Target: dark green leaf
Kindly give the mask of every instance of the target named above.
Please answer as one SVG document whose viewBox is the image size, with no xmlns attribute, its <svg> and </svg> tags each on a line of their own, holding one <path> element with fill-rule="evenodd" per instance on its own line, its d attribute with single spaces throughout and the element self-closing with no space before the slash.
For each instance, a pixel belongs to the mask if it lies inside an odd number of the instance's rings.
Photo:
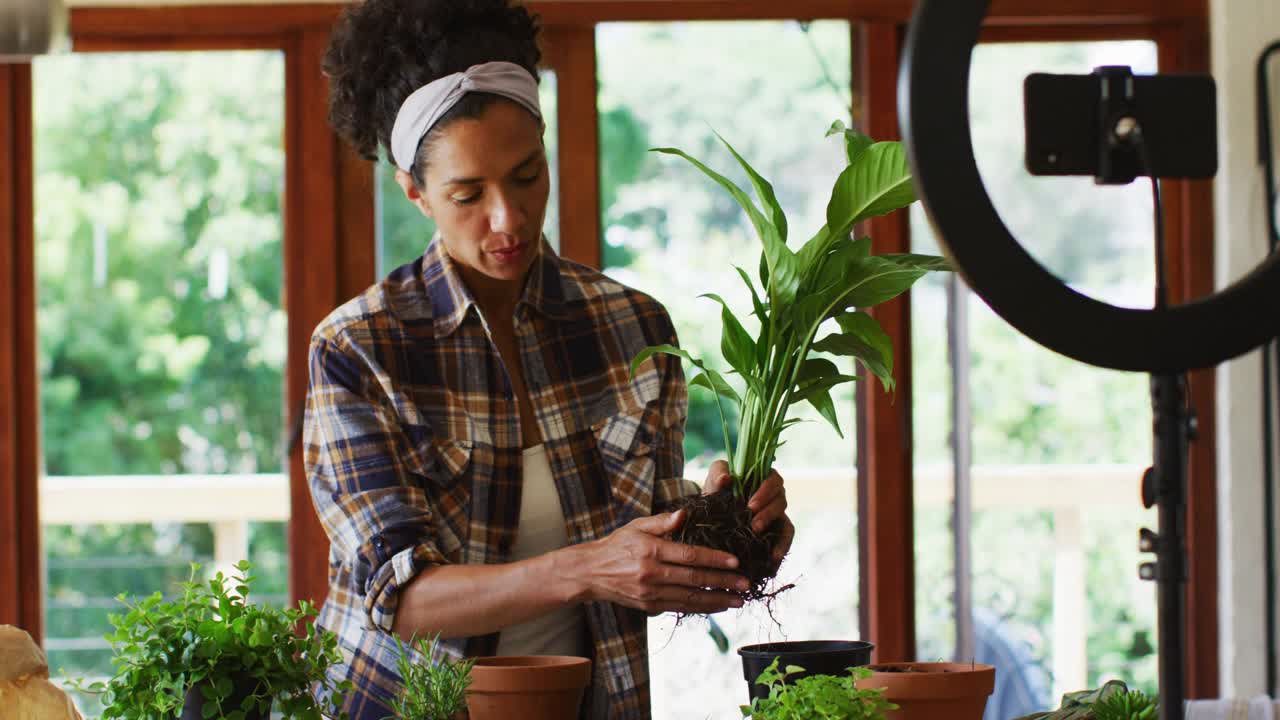
<svg viewBox="0 0 1280 720">
<path fill-rule="evenodd" d="M 812 392 L 807 395 L 807 400 L 829 423 L 835 430 L 840 437 L 843 438 L 843 434 L 841 430 L 833 401 L 828 390 L 820 390 L 822 391 Z"/>
<path fill-rule="evenodd" d="M 905 266 L 879 256 L 871 256 L 852 263 L 848 270 L 849 293 L 843 297 L 843 307 L 854 307 L 863 308 L 870 307 L 894 298 L 911 287 L 926 271 L 915 267 Z"/>
<path fill-rule="evenodd" d="M 697 367 L 702 367 L 702 363 L 695 358 L 686 351 L 678 347 L 667 344 L 649 346 L 636 355 L 631 364 L 631 377 L 634 377 L 639 366 L 645 361 L 655 354 L 662 353 L 684 358 Z"/>
<path fill-rule="evenodd" d="M 769 349 L 767 341 L 772 320 L 748 275 L 741 267 L 735 266 L 735 268 L 749 289 L 751 294 L 754 313 L 759 320 L 761 325 L 759 333 L 760 341 L 756 346 L 756 367 L 763 368 L 767 366 Z"/>
<path fill-rule="evenodd" d="M 734 267 L 749 289 L 751 294 L 754 313 L 760 319 L 762 323 L 767 322 L 769 318 L 767 310 L 763 304 L 759 295 L 747 272 L 738 266 Z M 762 331 L 761 335 L 766 334 Z"/>
<path fill-rule="evenodd" d="M 721 374 L 713 370 L 705 369 L 694 377 L 689 383 L 690 386 L 698 386 L 706 388 L 739 405 L 741 404 L 741 399 L 736 391 Z"/>
<path fill-rule="evenodd" d="M 848 166 L 837 179 L 827 210 L 827 226 L 832 229 L 847 228 L 860 221 L 889 213 L 907 206 L 916 200 L 911 180 L 911 174 L 902 145 L 897 142 L 881 142 L 872 145 L 859 155 L 856 162 Z"/>
<path fill-rule="evenodd" d="M 798 292 L 801 278 L 801 270 L 798 258 L 794 252 L 774 236 L 763 237 L 764 244 L 764 256 L 768 266 L 768 284 L 766 288 L 773 304 L 775 313 L 785 312 L 794 301 Z"/>
<path fill-rule="evenodd" d="M 852 356 L 859 360 L 880 379 L 886 390 L 892 390 L 894 386 L 892 370 L 893 365 L 891 340 L 872 317 L 863 312 L 848 312 L 840 315 L 836 318 L 843 332 L 829 335 L 816 342 L 811 346 L 814 351 L 828 353 L 839 356 Z"/>
<path fill-rule="evenodd" d="M 723 326 L 721 348 L 723 356 L 735 370 L 746 378 L 754 377 L 756 373 L 756 350 L 754 341 L 730 309 L 727 303 L 717 294 L 709 293 L 701 296 L 718 302 L 722 308 L 722 322 Z"/>
<path fill-rule="evenodd" d="M 903 253 L 901 254 L 882 254 L 878 256 L 892 261 L 900 265 L 906 266 L 933 272 L 948 272 L 954 270 L 946 258 L 939 256 L 919 254 Z"/>
<path fill-rule="evenodd" d="M 777 236 L 784 245 L 787 241 L 788 232 L 786 216 L 777 199 L 772 185 L 757 173 L 755 169 L 738 153 L 734 147 L 717 132 L 716 136 L 728 149 L 749 177 L 757 197 L 764 207 L 765 212 L 769 213 L 770 219 L 777 232 Z"/>
<path fill-rule="evenodd" d="M 720 653 L 724 654 L 728 652 L 730 645 L 728 637 L 712 616 L 707 616 L 709 623 L 709 627 L 708 632 Z"/>
<path fill-rule="evenodd" d="M 790 399 L 792 404 L 808 401 L 820 410 L 819 403 L 814 402 L 814 398 L 829 393 L 829 390 L 841 384 L 857 380 L 857 376 L 853 376 L 841 374 L 838 367 L 831 360 L 824 358 L 810 358 L 805 361 L 797 375 L 796 384 Z M 838 433 L 840 427 L 835 425 Z"/>
</svg>

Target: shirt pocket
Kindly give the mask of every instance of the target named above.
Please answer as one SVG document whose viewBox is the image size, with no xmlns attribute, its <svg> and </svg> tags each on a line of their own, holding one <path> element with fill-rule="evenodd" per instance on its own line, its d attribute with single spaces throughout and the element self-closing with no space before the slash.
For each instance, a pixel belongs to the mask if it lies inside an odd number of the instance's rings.
<svg viewBox="0 0 1280 720">
<path fill-rule="evenodd" d="M 650 515 L 652 511 L 655 477 L 655 462 L 653 456 L 659 435 L 660 419 L 656 410 L 648 406 L 642 409 L 626 411 L 609 416 L 591 425 L 592 434 L 609 489 L 615 515 L 614 530 L 636 518 Z"/>
<path fill-rule="evenodd" d="M 442 491 L 449 491 L 456 487 L 466 478 L 471 466 L 474 443 L 468 439 L 433 436 L 428 429 L 417 426 L 405 428 L 409 439 L 409 469 L 415 474 L 427 480 L 432 488 Z"/>
</svg>

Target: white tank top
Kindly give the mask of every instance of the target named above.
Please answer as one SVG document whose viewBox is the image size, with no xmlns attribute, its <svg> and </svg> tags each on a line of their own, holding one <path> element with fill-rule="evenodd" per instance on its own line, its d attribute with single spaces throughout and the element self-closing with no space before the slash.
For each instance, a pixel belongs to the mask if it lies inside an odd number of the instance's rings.
<svg viewBox="0 0 1280 720">
<path fill-rule="evenodd" d="M 523 450 L 522 497 L 516 539 L 510 560 L 519 561 L 568 546 L 564 515 L 546 451 L 542 444 Z M 564 655 L 588 657 L 585 619 L 582 607 L 577 605 L 557 610 L 524 623 L 501 629 L 497 655 Z"/>
</svg>

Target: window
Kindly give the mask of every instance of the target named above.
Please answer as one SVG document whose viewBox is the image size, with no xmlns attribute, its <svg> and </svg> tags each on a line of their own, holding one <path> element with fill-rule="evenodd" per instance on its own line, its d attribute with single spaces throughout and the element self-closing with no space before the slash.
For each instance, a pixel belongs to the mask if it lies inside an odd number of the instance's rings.
<svg viewBox="0 0 1280 720">
<path fill-rule="evenodd" d="M 749 326 L 750 297 L 733 268 L 737 264 L 754 276 L 761 246 L 739 206 L 697 170 L 677 157 L 645 152 L 650 147 L 679 147 L 748 188 L 747 178 L 711 131 L 720 132 L 775 188 L 793 229 L 793 248 L 823 225 L 831 186 L 844 164 L 843 145 L 823 135 L 834 119 L 849 120 L 850 26 L 841 20 L 803 24 L 795 22 L 629 23 L 599 25 L 597 32 L 605 272 L 620 281 L 651 294 L 668 308 L 683 346 L 719 369 L 720 308 L 699 294 L 721 293 Z M 857 599 L 854 408 L 852 385 L 835 392 L 843 439 L 806 405 L 800 413 L 810 422 L 789 431 L 776 463 L 788 481 L 789 512 L 797 527 L 797 542 L 778 579 L 799 586 L 778 596 L 773 609 L 778 628 L 762 608 L 726 612 L 715 618 L 729 638 L 730 648 L 789 637 L 857 637 Z M 650 644 L 654 717 L 671 718 L 741 717 L 737 706 L 746 700 L 741 661 L 735 653 L 721 654 L 693 619 L 677 630 L 669 617 L 651 620 Z M 701 482 L 710 461 L 726 456 L 715 402 L 696 388 L 691 390 L 686 442 L 687 476 Z"/>
<path fill-rule="evenodd" d="M 259 601 L 284 603 L 287 591 L 285 524 L 289 516 L 283 419 L 286 319 L 282 301 L 283 57 L 278 53 L 253 51 L 59 56 L 38 59 L 34 68 L 37 282 L 43 464 L 41 499 L 45 561 L 46 642 L 51 668 L 77 676 L 111 674 L 107 614 L 120 611 L 114 596 L 171 592 L 196 560 L 209 573 L 247 557 L 257 565 Z"/>
<path fill-rule="evenodd" d="M 143 374 L 140 351 L 94 363 L 95 355 L 67 350 L 90 347 L 127 314 L 130 338 L 155 307 L 156 287 L 188 275 L 188 297 L 210 285 L 208 259 L 180 256 L 164 243 L 177 243 L 173 234 L 146 245 L 177 221 L 167 213 L 178 207 L 189 215 L 202 196 L 208 198 L 210 224 L 237 208 L 286 214 L 287 303 L 262 278 L 280 276 L 279 246 L 268 243 L 242 261 L 229 249 L 226 257 L 228 299 L 244 277 L 261 301 L 243 314 L 252 323 L 275 322 L 286 303 L 290 321 L 286 370 L 290 409 L 298 407 L 305 386 L 305 346 L 311 328 L 333 307 L 360 291 L 380 272 L 414 258 L 430 238 L 429 228 L 387 183 L 373 193 L 374 182 L 384 181 L 363 164 L 332 156 L 337 145 L 326 126 L 321 74 L 308 71 L 317 66 L 335 10 L 329 6 L 249 9 L 206 6 L 196 8 L 75 8 L 71 24 L 77 50 L 229 47 L 285 48 L 289 61 L 281 62 L 280 55 L 268 53 L 146 55 L 169 69 L 165 83 L 130 66 L 144 56 L 42 58 L 36 63 L 37 184 L 24 177 L 24 167 L 0 174 L 0 225 L 18 225 L 18 233 L 0 233 L 0 273 L 12 265 L 16 282 L 0 282 L 12 315 L 0 313 L 0 369 L 28 384 L 23 370 L 37 355 L 27 344 L 24 319 L 33 310 L 23 289 L 28 216 L 22 209 L 26 190 L 37 185 L 43 445 L 41 504 L 48 555 L 48 578 L 28 578 L 41 552 L 22 527 L 36 481 L 32 459 L 23 451 L 35 445 L 21 434 L 37 424 L 37 414 L 26 402 L 5 405 L 0 411 L 14 411 L 0 424 L 0 457 L 17 457 L 16 473 L 0 471 L 0 524 L 18 519 L 19 546 L 0 558 L 0 623 L 30 620 L 29 608 L 47 603 L 53 667 L 91 673 L 105 653 L 80 641 L 96 641 L 111 601 L 85 591 L 75 567 L 58 564 L 122 552 L 119 537 L 137 533 L 141 540 L 126 549 L 136 559 L 176 558 L 162 569 L 132 567 L 101 573 L 121 586 L 102 591 L 146 592 L 171 586 L 188 556 L 208 560 L 244 549 L 244 533 L 217 531 L 213 518 L 140 524 L 122 516 L 132 509 L 124 501 L 111 506 L 112 521 L 88 522 L 73 517 L 78 501 L 92 496 L 75 492 L 59 494 L 58 482 L 104 479 L 118 484 L 137 475 L 218 475 L 220 486 L 229 485 L 228 474 L 241 472 L 253 476 L 245 485 L 235 487 L 264 499 L 244 505 L 255 508 L 285 508 L 249 525 L 248 555 L 280 580 L 266 595 L 284 592 L 284 566 L 287 564 L 294 593 L 316 599 L 324 594 L 326 564 L 323 538 L 299 473 L 290 475 L 294 495 L 304 507 L 289 526 L 293 549 L 286 564 L 283 554 L 270 555 L 284 546 L 278 523 L 288 516 L 288 486 L 276 484 L 286 443 L 279 409 L 263 409 L 283 393 L 281 386 L 258 380 L 257 371 L 235 374 L 236 382 L 256 384 L 251 411 L 238 418 L 251 437 L 248 450 L 220 435 L 203 418 L 186 424 L 224 451 L 221 461 L 211 451 L 187 468 L 180 439 L 140 451 L 136 431 L 155 439 L 177 429 L 162 416 L 179 413 L 147 402 L 145 393 L 106 406 L 110 412 L 91 413 L 92 404 L 78 400 L 103 390 L 83 380 L 109 375 L 112 382 Z M 679 285 L 684 266 L 673 264 L 722 262 L 728 246 L 754 258 L 757 243 L 737 220 L 726 219 L 737 210 L 676 158 L 647 156 L 648 143 L 684 147 L 737 179 L 731 159 L 708 140 L 710 120 L 778 185 L 795 227 L 805 226 L 807 183 L 821 177 L 824 159 L 807 175 L 797 170 L 810 161 L 777 149 L 794 145 L 812 151 L 810 121 L 819 125 L 847 114 L 848 99 L 835 99 L 849 85 L 849 24 L 828 22 L 702 22 L 737 17 L 866 15 L 857 57 L 880 58 L 867 66 L 874 79 L 861 99 L 878 123 L 885 121 L 894 102 L 892 81 L 877 69 L 892 66 L 909 5 L 807 0 L 780 9 L 777 3 L 749 0 L 717 6 L 683 0 L 635 3 L 532 3 L 543 14 L 548 33 L 568 33 L 579 41 L 599 28 L 601 157 L 585 133 L 566 134 L 564 183 L 588 194 L 601 189 L 605 232 L 596 233 L 594 198 L 575 204 L 552 203 L 577 258 L 595 261 L 592 239 L 599 233 L 609 271 L 660 296 L 676 314 L 683 342 L 703 353 L 715 346 L 720 328 L 702 318 L 695 295 L 707 289 L 699 284 Z M 974 567 L 973 595 L 1005 599 L 1014 631 L 1053 675 L 1049 684 L 1074 685 L 1080 677 L 1100 679 L 1117 668 L 1142 684 L 1154 665 L 1148 646 L 1155 637 L 1139 637 L 1149 624 L 1153 587 L 1134 584 L 1134 533 L 1151 515 L 1138 512 L 1135 499 L 1138 470 L 1147 462 L 1146 427 L 1149 421 L 1141 380 L 1110 373 L 1084 373 L 1055 359 L 985 314 L 975 299 L 961 304 L 973 309 L 966 335 L 972 364 L 974 475 L 977 491 L 972 539 L 992 543 L 1002 526 L 1019 530 L 1017 538 L 1057 552 L 1054 536 L 1069 523 L 1056 523 L 1052 512 L 1026 502 L 1010 510 L 984 507 L 982 489 L 988 469 L 1035 475 L 1044 487 L 1056 487 L 1106 472 L 1125 483 L 1118 499 L 1099 499 L 1080 517 L 1080 549 L 1063 554 L 1078 582 L 1073 602 L 1090 637 L 1071 634 L 1073 679 L 1056 652 L 1053 612 L 1067 607 L 1045 591 L 1000 581 L 993 569 Z M 992 99 L 974 110 L 981 111 L 980 164 L 994 190 L 997 207 L 1031 247 L 1033 254 L 1089 292 L 1121 304 L 1145 304 L 1150 281 L 1146 190 L 1093 190 L 1086 179 L 1069 196 L 1051 179 L 1011 183 L 1020 150 L 1005 147 L 1017 136 L 1018 78 L 1035 69 L 1086 72 L 1099 62 L 1133 62 L 1140 70 L 1154 66 L 1151 43 L 1058 43 L 981 49 L 977 73 L 994 79 L 983 91 Z M 940 287 L 920 287 L 914 294 L 915 398 L 900 395 L 889 411 L 877 405 L 875 427 L 863 427 L 876 441 L 885 439 L 877 430 L 905 420 L 903 408 L 914 408 L 920 658 L 948 657 L 954 652 L 953 608 L 951 604 L 948 379 L 944 328 L 947 303 Z M 1173 66 L 1168 70 L 1202 70 L 1208 65 L 1204 12 L 1182 2 L 1155 6 L 1137 0 L 1049 4 L 1042 16 L 1027 18 L 1025 8 L 993 9 L 993 39 L 1069 38 L 1079 31 L 1090 36 L 1158 37 Z M 824 581 L 812 600 L 842 615 L 862 601 L 875 626 L 823 624 L 781 615 L 784 631 L 791 639 L 840 629 L 893 645 L 894 628 L 906 628 L 884 612 L 907 588 L 897 581 L 868 584 L 876 601 L 844 594 L 855 577 L 852 472 L 847 479 L 829 483 L 809 481 L 808 468 L 782 464 L 793 488 L 815 496 L 792 499 L 813 508 L 818 493 L 831 493 L 825 508 L 836 508 L 835 528 L 808 532 L 802 524 L 801 536 L 833 542 L 831 551 L 796 548 L 783 576 L 796 567 L 798 575 L 805 551 L 834 563 L 804 577 L 850 575 L 849 585 Z M 165 127 L 152 108 L 162 92 L 179 91 L 187 104 L 204 112 L 201 122 L 168 123 L 189 133 L 215 118 L 243 129 L 249 117 L 268 124 L 267 132 L 245 131 L 227 146 L 244 152 L 232 162 L 211 152 L 177 171 L 209 173 L 211 185 L 172 182 L 163 202 L 144 202 L 126 191 L 139 183 L 132 168 L 160 164 L 149 143 L 118 141 L 124 123 Z M 1204 612 L 1190 625 L 1198 650 L 1188 679 L 1193 692 L 1205 696 L 1217 695 L 1216 551 L 1213 502 L 1213 443 L 1198 443 L 1192 447 L 1192 603 Z M 698 627 L 672 632 L 654 627 L 655 710 L 678 707 L 680 675 L 716 666 L 714 685 L 726 700 L 715 700 L 717 711 L 732 717 L 732 707 L 743 698 L 737 657 L 717 655 Z M 546 91 L 559 84 L 564 105 L 548 121 L 569 128 L 592 126 L 590 85 L 584 54 L 564 53 L 560 75 L 544 74 L 544 105 L 550 105 Z M 1195 230 L 1209 227 L 1210 194 L 1193 184 L 1170 183 L 1183 211 L 1170 226 L 1171 241 L 1182 244 L 1183 256 L 1212 259 L 1206 235 Z M 0 70 L 0 88 L 14 112 L 0 114 L 0 143 L 20 158 L 32 139 L 24 125 L 28 108 L 25 71 Z M 1084 242 L 1063 244 L 1061 232 L 1035 240 L 1027 230 L 1043 218 L 1072 216 L 1098 222 L 1085 234 L 1090 246 L 1117 256 L 1101 263 Z M 822 456 L 798 436 L 784 449 L 846 469 L 853 460 L 853 412 L 842 400 L 846 442 L 819 443 Z M 232 175 L 213 169 L 279 162 L 273 190 L 244 186 L 245 197 L 225 194 Z M 1069 405 L 1044 402 L 1041 395 L 994 416 L 995 409 L 1008 408 L 1007 396 L 1033 397 L 1025 388 L 1046 387 L 1061 398 L 1063 384 L 1097 401 L 1084 415 L 1065 412 Z M 1135 615 L 1115 638 L 1096 638 L 1111 621 L 1097 599 L 1134 593 Z M 158 354 L 167 376 L 199 343 L 177 344 L 197 333 L 186 327 L 150 350 L 153 374 Z M 699 391 L 695 389 L 689 435 L 690 476 L 701 480 L 699 458 L 715 448 L 714 434 L 699 429 Z M 263 57 L 262 64 L 238 73 L 212 73 L 207 93 L 192 78 L 206 82 L 179 61 L 225 63 L 227 58 Z M 615 46 L 629 33 L 658 49 L 630 52 L 646 69 L 660 63 L 674 70 L 628 76 Z M 693 226 L 718 229 L 704 238 L 705 254 L 678 253 L 689 236 L 669 219 L 692 218 Z M 227 377 L 197 362 L 188 391 L 192 404 Z M 284 338 L 284 332 L 263 333 L 259 344 L 226 346 L 241 350 L 236 361 L 250 368 L 251 358 L 282 352 L 269 338 Z M 874 534 L 867 548 L 873 562 L 893 557 L 894 541 L 906 540 L 907 529 Z M 1202 420 L 1212 425 L 1212 373 L 1197 374 L 1192 386 Z M 1211 286 L 1211 262 L 1182 266 L 1183 289 Z M 67 453 L 67 442 L 89 436 L 96 422 L 109 441 L 78 455 Z M 130 100 L 113 114 L 91 111 L 109 101 L 120 84 L 135 83 Z M 1106 192 L 1105 206 L 1136 212 L 1101 216 L 1079 204 Z M 905 472 L 866 478 L 879 492 L 899 483 Z M 672 87 L 710 90 L 694 95 L 656 92 L 651 88 L 664 77 Z M 390 215 L 398 211 L 414 230 L 400 242 Z M 139 302 L 125 307 L 110 293 L 133 286 Z M 175 259 L 164 274 L 146 270 L 153 255 Z M 1000 349 L 1010 347 L 1030 359 L 999 365 Z M 1000 367 L 1062 382 L 1033 382 L 1009 373 L 1002 377 Z M 234 78 L 257 75 L 268 80 L 234 90 Z M 1037 566 L 1038 577 L 1050 587 L 1053 559 Z M 612 22 L 660 19 L 700 21 L 665 25 Z M 890 443 L 873 444 L 862 460 L 874 462 Z M 72 100 L 88 114 L 71 122 L 65 114 Z M 107 287 L 96 288 L 95 258 L 106 270 Z M 880 492 L 869 499 L 892 507 L 901 497 Z M 916 247 L 931 247 L 923 225 L 916 227 Z M 1106 506 L 1125 516 L 1104 529 Z M 659 263 L 633 250 L 660 246 Z M 778 103 L 773 82 L 787 86 L 788 102 Z M 73 167 L 66 158 L 70 150 L 92 161 Z M 198 333 L 210 339 L 206 362 L 224 336 Z M 335 173 L 302 173 L 333 160 Z M 661 117 L 682 129 L 682 135 L 661 130 Z M 282 135 L 289 137 L 289 163 L 280 158 Z M 109 463 L 87 463 L 94 453 L 110 452 Z M 173 146 L 161 133 L 152 134 L 155 147 Z M 731 643 L 752 641 L 730 626 Z M 1029 430 L 1052 422 L 1054 432 L 1037 434 Z M 638 151 L 624 155 L 613 149 L 631 143 Z M 374 212 L 378 195 L 386 195 L 382 213 Z M 623 106 L 632 116 L 605 117 Z M 374 224 L 383 223 L 375 253 Z M 794 431 L 803 435 L 806 430 L 825 432 L 819 424 Z M 250 454 L 255 470 L 237 463 Z M 1029 206 L 1045 215 L 1019 216 Z M 799 58 L 810 52 L 813 62 L 801 67 Z M 1009 486 L 1016 489 L 1035 488 L 1033 481 Z M 733 43 L 715 34 L 732 30 Z M 1075 463 L 1092 463 L 1085 476 Z M 191 502 L 190 507 L 205 513 L 205 503 Z M 548 132 L 548 146 L 556 144 L 556 132 Z M 907 558 L 894 562 L 911 572 Z M 86 312 L 95 313 L 93 322 L 82 322 Z M 292 191 L 279 199 L 281 183 Z M 37 597 L 28 588 L 48 587 Z M 90 507 L 100 519 L 108 510 Z M 228 140 L 206 134 L 200 140 Z"/>
<path fill-rule="evenodd" d="M 967 290 L 962 295 L 968 328 L 948 338 L 946 313 L 955 311 L 943 277 L 932 277 L 917 286 L 913 299 L 917 619 L 920 658 L 987 659 L 993 645 L 1007 644 L 1032 662 L 1018 680 L 1036 692 L 1038 707 L 988 706 L 988 716 L 1010 717 L 1056 705 L 1061 692 L 1097 686 L 1113 676 L 1152 692 L 1155 685 L 1155 585 L 1137 580 L 1139 526 L 1155 527 L 1156 512 L 1144 510 L 1139 501 L 1140 476 L 1151 457 L 1151 416 L 1146 375 L 1099 370 L 1059 356 L 1022 337 Z M 1100 64 L 1127 64 L 1140 73 L 1155 72 L 1156 48 L 1150 41 L 984 45 L 976 50 L 971 85 L 971 114 L 978 165 L 995 205 L 1015 235 L 1041 263 L 1080 291 L 1121 306 L 1151 307 L 1154 283 L 1150 188 L 1145 181 L 1121 188 L 1097 188 L 1089 178 L 1031 178 L 1023 167 L 1022 78 L 1030 72 L 1087 73 Z M 974 646 L 957 649 L 952 508 L 952 433 L 972 444 L 971 573 L 959 583 L 972 597 Z M 971 428 L 952 426 L 950 385 L 965 378 L 948 367 L 948 339 L 966 354 Z M 918 206 L 912 216 L 913 243 L 920 252 L 934 252 L 937 246 Z"/>
</svg>

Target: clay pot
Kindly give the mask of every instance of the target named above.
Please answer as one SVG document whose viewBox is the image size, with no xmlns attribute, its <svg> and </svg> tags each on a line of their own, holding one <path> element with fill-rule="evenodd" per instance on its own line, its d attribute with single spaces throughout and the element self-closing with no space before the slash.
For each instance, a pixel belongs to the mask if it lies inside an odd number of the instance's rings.
<svg viewBox="0 0 1280 720">
<path fill-rule="evenodd" d="M 995 668 L 989 665 L 966 663 L 883 663 L 868 666 L 873 675 L 856 683 L 858 688 L 885 688 L 885 699 L 899 706 L 899 710 L 887 713 L 886 720 L 982 720 L 987 699 L 994 689 Z"/>
<path fill-rule="evenodd" d="M 471 683 L 466 697 L 471 720 L 573 720 L 578 717 L 585 689 L 591 680 L 591 661 L 585 658 L 564 656 L 479 657 L 470 671 Z"/>
</svg>

